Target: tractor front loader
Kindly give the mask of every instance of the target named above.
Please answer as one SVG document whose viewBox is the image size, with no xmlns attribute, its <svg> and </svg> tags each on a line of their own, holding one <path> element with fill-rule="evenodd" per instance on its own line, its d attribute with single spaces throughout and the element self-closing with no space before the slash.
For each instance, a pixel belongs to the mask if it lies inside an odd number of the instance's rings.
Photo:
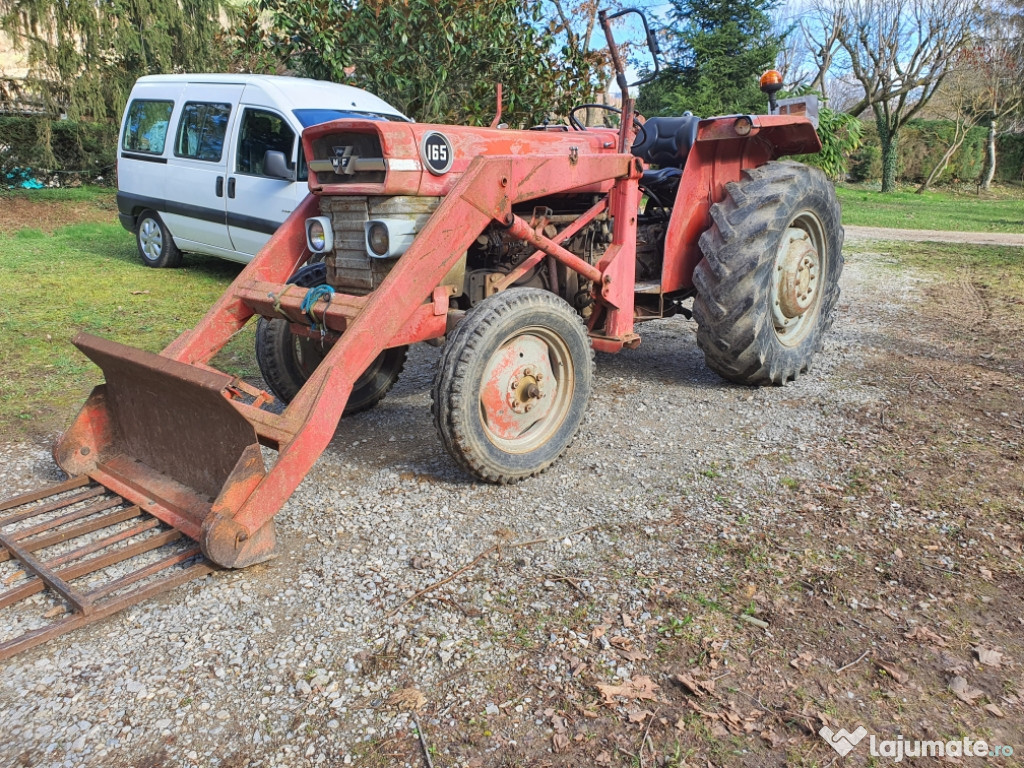
<svg viewBox="0 0 1024 768">
<path fill-rule="evenodd" d="M 433 417 L 442 443 L 460 467 L 485 482 L 511 483 L 538 473 L 555 461 L 573 440 L 584 416 L 593 381 L 593 350 L 612 353 L 638 345 L 637 322 L 693 312 L 707 363 L 728 380 L 750 384 L 782 383 L 807 370 L 831 322 L 841 265 L 842 232 L 834 191 L 820 172 L 777 158 L 821 149 L 813 124 L 805 117 L 779 114 L 654 118 L 642 122 L 635 114 L 607 16 L 601 13 L 625 99 L 618 129 L 586 127 L 577 117 L 587 104 L 573 110 L 568 124 L 515 130 L 344 119 L 305 130 L 302 140 L 309 171 L 309 195 L 196 327 L 156 355 L 81 333 L 74 343 L 103 370 L 104 378 L 53 452 L 74 485 L 0 504 L 0 541 L 33 578 L 57 591 L 81 615 L 0 646 L 0 658 L 46 639 L 88 615 L 94 601 L 71 586 L 67 560 L 37 555 L 63 534 L 51 528 L 89 518 L 99 498 L 123 515 L 156 521 L 217 567 L 238 568 L 269 559 L 275 552 L 274 518 L 331 440 L 342 415 L 374 406 L 395 382 L 411 343 L 444 340 L 432 391 Z M 212 357 L 251 319 L 257 322 L 256 356 L 272 395 L 210 367 Z M 265 407 L 274 395 L 287 405 L 281 413 Z M 268 467 L 263 447 L 277 452 Z M 123 604 L 137 599 L 121 590 Z"/>
</svg>

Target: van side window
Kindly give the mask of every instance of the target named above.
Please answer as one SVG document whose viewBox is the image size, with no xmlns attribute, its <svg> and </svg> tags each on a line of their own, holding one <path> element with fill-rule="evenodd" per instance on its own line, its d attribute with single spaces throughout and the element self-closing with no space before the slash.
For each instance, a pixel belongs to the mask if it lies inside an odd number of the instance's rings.
<svg viewBox="0 0 1024 768">
<path fill-rule="evenodd" d="M 295 141 L 295 133 L 280 115 L 264 110 L 252 108 L 245 108 L 240 121 L 236 171 L 243 174 L 264 175 L 265 156 L 268 151 L 278 151 L 283 153 L 289 168 L 294 168 L 292 154 Z"/>
<path fill-rule="evenodd" d="M 175 156 L 215 162 L 221 159 L 226 131 L 231 109 L 231 104 L 190 102 L 185 104 L 179 122 L 175 146 Z"/>
<path fill-rule="evenodd" d="M 172 101 L 144 100 L 134 100 L 129 106 L 122 139 L 122 149 L 126 151 L 156 154 L 163 154 L 168 126 L 174 105 Z"/>
</svg>

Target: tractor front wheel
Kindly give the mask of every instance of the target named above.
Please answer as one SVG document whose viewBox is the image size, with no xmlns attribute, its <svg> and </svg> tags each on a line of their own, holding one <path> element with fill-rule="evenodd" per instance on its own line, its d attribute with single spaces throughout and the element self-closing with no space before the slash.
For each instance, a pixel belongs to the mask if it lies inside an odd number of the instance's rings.
<svg viewBox="0 0 1024 768">
<path fill-rule="evenodd" d="M 593 354 L 586 328 L 577 313 L 563 300 L 550 292 L 529 288 L 513 288 L 497 294 L 474 306 L 449 337 L 441 355 L 432 391 L 432 412 L 442 443 L 458 464 L 469 473 L 486 482 L 508 484 L 542 472 L 563 453 L 575 437 L 585 413 L 593 382 Z"/>
<path fill-rule="evenodd" d="M 330 344 L 318 338 L 293 334 L 289 322 L 280 318 L 260 318 L 257 326 L 255 348 L 257 362 L 264 379 L 274 394 L 287 404 L 293 399 L 327 354 Z M 356 381 L 344 411 L 346 416 L 370 409 L 385 397 L 397 380 L 404 366 L 408 347 L 402 346 L 384 350 Z M 326 266 L 321 262 L 302 267 L 288 282 L 308 289 L 326 283 Z"/>
<path fill-rule="evenodd" d="M 704 256 L 694 272 L 694 283 L 697 290 L 693 311 L 697 326 L 697 339 L 709 367 L 727 380 L 743 384 L 783 384 L 809 369 L 832 323 L 843 263 L 842 248 L 844 234 L 840 221 L 840 209 L 833 187 L 821 171 L 793 162 L 771 162 L 758 168 L 745 170 L 740 181 L 726 184 L 727 198 L 711 207 L 713 226 L 702 235 L 699 243 Z"/>
</svg>

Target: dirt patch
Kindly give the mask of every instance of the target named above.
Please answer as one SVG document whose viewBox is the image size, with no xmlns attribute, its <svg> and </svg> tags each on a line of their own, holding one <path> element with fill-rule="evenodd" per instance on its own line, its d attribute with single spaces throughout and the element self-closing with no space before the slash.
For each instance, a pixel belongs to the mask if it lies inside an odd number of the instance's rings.
<svg viewBox="0 0 1024 768">
<path fill-rule="evenodd" d="M 114 197 L 105 197 L 87 201 L 42 201 L 20 196 L 0 196 L 0 234 L 12 234 L 24 228 L 31 228 L 50 233 L 61 227 L 81 223 L 111 223 L 117 221 L 117 207 Z"/>
<path fill-rule="evenodd" d="M 990 745 L 1020 745 L 1024 737 L 1024 691 L 1019 672 L 1024 653 L 1022 571 L 1024 490 L 1024 355 L 1018 330 L 1024 317 L 1018 296 L 975 283 L 967 271 L 954 281 L 928 277 L 917 305 L 873 315 L 874 351 L 855 365 L 841 366 L 833 383 L 878 386 L 881 396 L 869 404 L 843 405 L 840 410 L 849 427 L 822 461 L 838 470 L 834 482 L 783 480 L 775 490 L 745 500 L 780 513 L 772 523 L 753 531 L 739 514 L 717 526 L 696 526 L 685 508 L 658 526 L 615 528 L 618 542 L 601 567 L 564 571 L 551 587 L 563 593 L 555 631 L 522 612 L 520 630 L 505 639 L 523 655 L 521 667 L 496 679 L 491 701 L 504 702 L 489 716 L 434 737 L 468 765 L 721 765 L 740 766 L 831 765 L 837 757 L 818 731 L 865 727 L 878 741 L 986 739 Z M 580 600 L 579 584 L 596 582 L 607 572 L 640 591 L 638 601 Z M 595 653 L 604 647 L 633 665 L 624 682 L 608 688 L 609 668 Z M 785 459 L 774 454 L 747 465 L 745 474 L 771 473 Z M 866 741 L 843 761 L 852 765 L 877 765 Z M 535 727 L 528 727 L 514 715 L 526 701 Z M 725 501 L 733 490 L 723 477 L 719 496 Z M 503 757 L 484 755 L 498 743 Z"/>
</svg>

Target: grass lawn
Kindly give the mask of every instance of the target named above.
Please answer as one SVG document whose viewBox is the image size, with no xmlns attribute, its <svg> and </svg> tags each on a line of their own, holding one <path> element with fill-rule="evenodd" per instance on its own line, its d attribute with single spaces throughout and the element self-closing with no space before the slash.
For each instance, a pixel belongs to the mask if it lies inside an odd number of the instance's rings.
<svg viewBox="0 0 1024 768">
<path fill-rule="evenodd" d="M 143 266 L 136 256 L 134 238 L 116 222 L 116 206 L 109 216 L 93 217 L 91 209 L 84 218 L 108 218 L 107 223 L 91 221 L 56 227 L 51 233 L 35 228 L 0 231 L 0 399 L 0 436 L 15 440 L 31 435 L 47 435 L 65 428 L 93 385 L 101 382 L 101 373 L 70 342 L 80 330 L 156 352 L 198 321 L 241 268 L 226 261 L 189 255 L 182 270 L 155 270 Z M 112 192 L 104 190 L 44 190 L 23 194 L 0 193 L 0 212 L 28 203 L 37 216 L 28 221 L 47 227 L 70 206 L 97 203 L 102 210 L 114 201 Z M 216 361 L 219 367 L 234 374 L 249 375 L 257 372 L 252 347 L 252 329 L 248 328 L 235 338 Z"/>
<path fill-rule="evenodd" d="M 902 229 L 992 232 L 1024 232 L 1024 190 L 1018 187 L 1002 186 L 983 196 L 972 192 L 930 191 L 918 196 L 912 187 L 884 195 L 866 185 L 838 185 L 837 191 L 842 207 L 843 224 Z"/>
</svg>

